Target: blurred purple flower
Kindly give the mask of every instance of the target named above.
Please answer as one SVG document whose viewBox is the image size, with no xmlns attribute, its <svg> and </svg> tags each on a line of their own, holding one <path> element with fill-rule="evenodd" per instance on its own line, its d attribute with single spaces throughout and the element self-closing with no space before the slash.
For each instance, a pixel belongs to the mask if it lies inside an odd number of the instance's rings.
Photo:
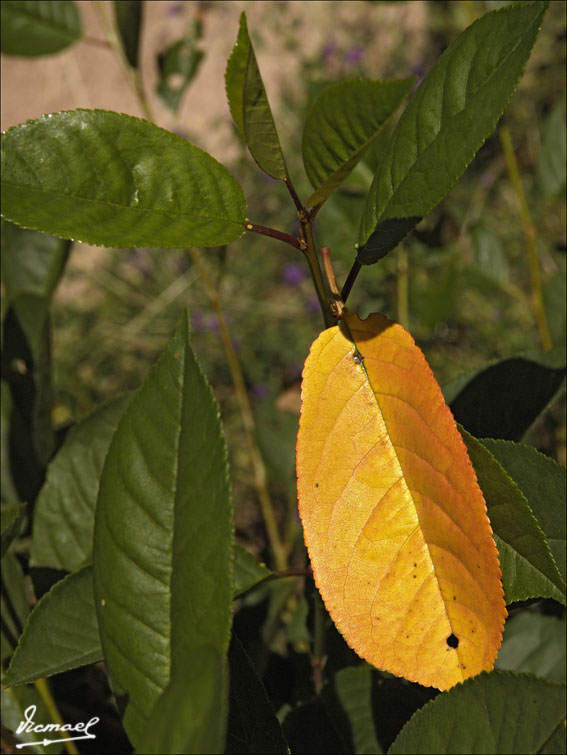
<svg viewBox="0 0 567 755">
<path fill-rule="evenodd" d="M 344 60 L 345 64 L 349 66 L 353 66 L 359 63 L 362 59 L 364 55 L 364 50 L 359 46 L 353 46 L 346 52 Z"/>
<path fill-rule="evenodd" d="M 219 331 L 219 325 L 218 320 L 216 315 L 212 314 L 206 318 L 206 328 L 216 333 L 220 332 Z"/>
<path fill-rule="evenodd" d="M 259 383 L 252 386 L 251 391 L 253 397 L 258 400 L 262 400 L 267 398 L 269 394 L 269 389 L 265 384 Z"/>
<path fill-rule="evenodd" d="M 290 263 L 285 266 L 282 275 L 284 282 L 289 285 L 295 287 L 299 285 L 303 281 L 306 276 L 304 269 L 299 263 Z"/>
<path fill-rule="evenodd" d="M 170 16 L 174 16 L 180 14 L 183 10 L 183 2 L 173 2 L 167 5 L 166 14 Z"/>
<path fill-rule="evenodd" d="M 326 60 L 331 57 L 336 53 L 337 49 L 337 45 L 334 39 L 329 39 L 325 44 L 322 51 L 322 56 L 324 60 Z"/>
<path fill-rule="evenodd" d="M 200 310 L 192 310 L 190 314 L 190 321 L 191 329 L 196 332 L 200 332 L 206 329 L 204 316 Z"/>
<path fill-rule="evenodd" d="M 319 309 L 319 301 L 316 295 L 313 295 L 308 297 L 305 301 L 305 306 L 308 311 L 313 312 L 317 312 Z"/>
</svg>

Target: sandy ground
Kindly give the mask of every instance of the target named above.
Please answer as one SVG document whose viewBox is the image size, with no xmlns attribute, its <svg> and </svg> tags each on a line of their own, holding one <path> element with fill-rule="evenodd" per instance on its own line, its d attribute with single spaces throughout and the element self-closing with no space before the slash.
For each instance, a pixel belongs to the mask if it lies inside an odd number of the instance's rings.
<svg viewBox="0 0 567 755">
<path fill-rule="evenodd" d="M 426 21 L 426 2 L 386 3 L 319 1 L 300 2 L 221 0 L 207 3 L 159 1 L 145 2 L 145 19 L 142 42 L 142 74 L 156 122 L 166 128 L 179 130 L 192 141 L 221 160 L 230 160 L 235 148 L 224 90 L 224 73 L 226 62 L 236 37 L 240 12 L 246 11 L 250 31 L 273 109 L 277 111 L 282 92 L 301 87 L 301 60 L 318 58 L 331 48 L 345 49 L 354 30 L 373 29 L 372 43 L 364 48 L 367 75 L 380 79 L 389 56 L 401 44 L 410 46 L 418 61 Z M 105 33 L 93 3 L 86 0 L 78 3 L 86 39 L 55 55 L 32 58 L 2 56 L 1 85 L 1 130 L 46 113 L 75 108 L 105 108 L 142 117 L 142 111 L 119 61 L 104 45 Z M 205 56 L 199 72 L 185 96 L 180 113 L 176 116 L 166 109 L 154 92 L 158 77 L 156 55 L 190 30 L 198 5 L 202 8 L 205 22 L 202 46 Z M 112 17 L 112 2 L 102 2 L 108 18 Z"/>
</svg>

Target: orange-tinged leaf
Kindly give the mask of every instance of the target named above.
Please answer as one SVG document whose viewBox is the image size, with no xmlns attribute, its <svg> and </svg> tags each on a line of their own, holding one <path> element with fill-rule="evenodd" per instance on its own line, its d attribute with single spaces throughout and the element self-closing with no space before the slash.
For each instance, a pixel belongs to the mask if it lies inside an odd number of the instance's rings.
<svg viewBox="0 0 567 755">
<path fill-rule="evenodd" d="M 376 313 L 363 321 L 356 315 L 345 315 L 342 324 L 323 331 L 313 344 L 303 372 L 302 406 L 297 444 L 297 467 L 299 508 L 315 580 L 331 617 L 349 645 L 364 659 L 380 668 L 413 681 L 444 690 L 484 670 L 492 669 L 500 643 L 506 613 L 498 557 L 482 494 L 464 444 L 432 372 L 412 337 L 399 325 Z"/>
</svg>

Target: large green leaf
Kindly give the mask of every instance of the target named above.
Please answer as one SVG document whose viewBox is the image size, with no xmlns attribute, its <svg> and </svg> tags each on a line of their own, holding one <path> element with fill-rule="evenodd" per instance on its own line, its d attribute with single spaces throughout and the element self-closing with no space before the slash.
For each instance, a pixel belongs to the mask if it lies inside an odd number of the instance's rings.
<svg viewBox="0 0 567 755">
<path fill-rule="evenodd" d="M 29 616 L 21 637 L 3 681 L 8 686 L 28 682 L 102 660 L 102 655 L 92 587 L 92 568 L 88 566 L 58 581 L 41 599 Z"/>
<path fill-rule="evenodd" d="M 240 237 L 244 231 L 245 201 L 240 186 L 223 166 L 206 153 L 177 136 L 144 120 L 108 111 L 79 109 L 45 116 L 10 129 L 2 135 L 2 210 L 5 217 L 20 225 L 45 231 L 63 237 L 109 246 L 177 247 L 189 245 L 212 246 L 228 243 Z"/>
<path fill-rule="evenodd" d="M 2 53 L 10 55 L 37 56 L 55 53 L 65 48 L 78 39 L 81 33 L 81 23 L 76 3 L 71 0 L 4 0 L 0 3 L 1 17 L 1 41 Z"/>
<path fill-rule="evenodd" d="M 226 659 L 216 646 L 205 645 L 198 648 L 172 668 L 171 682 L 159 699 L 147 722 L 147 727 L 137 752 L 143 755 L 161 755 L 165 753 L 183 753 L 187 755 L 215 755 L 223 750 L 226 726 L 228 685 Z"/>
<path fill-rule="evenodd" d="M 508 603 L 536 597 L 551 597 L 565 604 L 565 584 L 558 570 L 545 537 L 521 490 L 486 446 L 461 427 L 459 427 L 484 496 L 499 555 L 506 601 Z"/>
<path fill-rule="evenodd" d="M 471 755 L 486 753 L 493 755 L 522 755 L 541 752 L 546 743 L 560 728 L 564 728 L 565 708 L 565 686 L 527 675 L 496 671 L 471 678 L 440 695 L 417 712 L 404 727 L 389 750 L 389 755 L 411 755 L 418 753 L 437 755 Z"/>
<path fill-rule="evenodd" d="M 565 380 L 565 347 L 557 347 L 547 352 L 529 353 L 504 359 L 482 366 L 467 374 L 460 376 L 443 386 L 444 395 L 457 421 L 476 437 L 485 437 L 519 440 L 549 403 Z"/>
<path fill-rule="evenodd" d="M 143 9 L 144 5 L 143 0 L 115 0 L 113 3 L 114 17 L 127 61 L 131 67 L 136 68 L 138 64 L 139 43 L 142 25 Z"/>
<path fill-rule="evenodd" d="M 497 669 L 531 673 L 549 679 L 565 682 L 566 678 L 566 622 L 554 616 L 543 615 L 534 611 L 522 611 L 516 616 L 512 615 L 506 622 L 502 643 L 495 665 Z"/>
<path fill-rule="evenodd" d="M 119 420 L 130 401 L 131 395 L 124 395 L 114 399 L 97 410 L 69 431 L 61 448 L 48 467 L 46 481 L 35 504 L 30 561 L 31 565 L 70 571 L 74 571 L 92 559 L 92 545 L 96 502 L 100 479 L 106 454 Z"/>
<path fill-rule="evenodd" d="M 510 98 L 531 51 L 548 4 L 544 1 L 509 6 L 485 15 L 462 33 L 439 58 L 426 76 L 398 122 L 368 195 L 360 226 L 358 259 L 363 264 L 375 263 L 398 244 L 413 228 L 450 190 L 495 126 Z"/>
<path fill-rule="evenodd" d="M 242 137 L 260 168 L 272 177 L 284 180 L 287 176 L 287 169 L 264 86 L 248 32 L 245 13 L 241 13 L 240 26 L 237 40 L 228 61 L 225 76 L 226 92 L 232 117 Z"/>
<path fill-rule="evenodd" d="M 397 81 L 378 81 L 367 79 L 344 80 L 326 88 L 315 101 L 306 119 L 302 139 L 303 162 L 309 179 L 316 190 L 307 201 L 306 206 L 311 206 L 323 201 L 343 182 L 378 135 L 388 119 L 400 104 L 415 82 L 415 78 Z"/>
<path fill-rule="evenodd" d="M 127 702 L 123 723 L 135 747 L 142 747 L 146 721 L 161 694 L 172 680 L 172 671 L 184 662 L 191 653 L 210 643 L 223 655 L 227 652 L 231 622 L 233 543 L 232 512 L 225 443 L 221 430 L 217 405 L 188 342 L 188 322 L 186 317 L 124 413 L 108 451 L 101 479 L 95 519 L 94 552 L 95 598 L 104 655 L 116 694 Z"/>
<path fill-rule="evenodd" d="M 566 549 L 566 470 L 552 459 L 540 453 L 533 447 L 501 440 L 485 439 L 481 442 L 499 462 L 521 490 L 535 515 L 544 533 L 563 580 L 565 580 L 567 566 Z"/>
</svg>

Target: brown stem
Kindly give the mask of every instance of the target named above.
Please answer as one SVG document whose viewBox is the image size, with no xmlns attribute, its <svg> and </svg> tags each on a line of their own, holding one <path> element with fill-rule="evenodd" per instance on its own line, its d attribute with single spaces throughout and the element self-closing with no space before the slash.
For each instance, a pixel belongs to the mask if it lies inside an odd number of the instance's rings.
<svg viewBox="0 0 567 755">
<path fill-rule="evenodd" d="M 297 249 L 302 250 L 304 249 L 304 245 L 302 244 L 301 240 L 286 233 L 275 229 L 246 221 L 245 223 L 245 227 L 247 231 L 253 232 L 283 241 Z"/>
<path fill-rule="evenodd" d="M 288 176 L 283 180 L 291 196 L 296 208 L 299 215 L 304 216 L 306 211 L 302 203 L 297 194 L 289 176 Z"/>
<path fill-rule="evenodd" d="M 319 262 L 318 254 L 316 250 L 311 225 L 306 219 L 301 224 L 302 233 L 304 237 L 306 245 L 304 252 L 308 262 L 326 327 L 332 327 L 335 323 L 335 316 L 332 311 Z"/>
<path fill-rule="evenodd" d="M 345 304 L 354 283 L 362 267 L 360 262 L 356 259 L 355 259 L 341 292 L 342 299 Z"/>
<path fill-rule="evenodd" d="M 326 275 L 330 290 L 334 300 L 333 306 L 333 313 L 337 319 L 341 319 L 344 308 L 344 304 L 337 283 L 330 256 L 330 251 L 329 247 L 323 247 L 320 249 Z"/>
</svg>

